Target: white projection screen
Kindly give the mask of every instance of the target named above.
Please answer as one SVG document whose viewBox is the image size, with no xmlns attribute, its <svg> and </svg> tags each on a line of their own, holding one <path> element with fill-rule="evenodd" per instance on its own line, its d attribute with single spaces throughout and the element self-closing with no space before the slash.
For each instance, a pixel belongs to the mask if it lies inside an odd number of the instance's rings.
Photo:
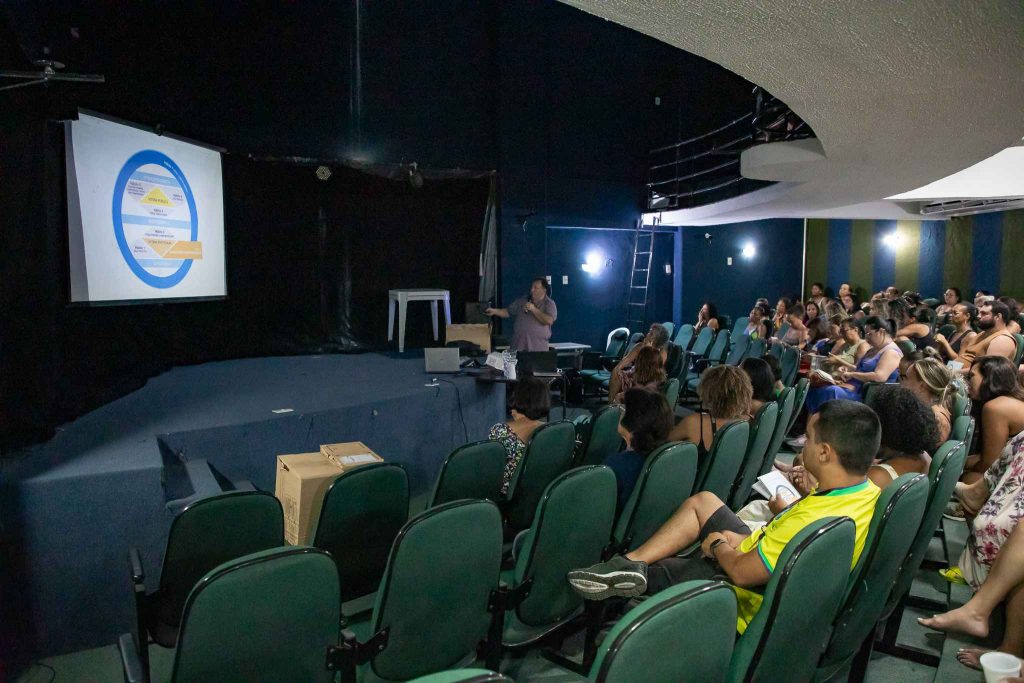
<svg viewBox="0 0 1024 683">
<path fill-rule="evenodd" d="M 141 303 L 166 300 L 224 298 L 226 294 L 223 194 L 220 150 L 167 135 L 162 135 L 82 111 L 78 119 L 65 124 L 71 302 L 76 303 Z"/>
</svg>

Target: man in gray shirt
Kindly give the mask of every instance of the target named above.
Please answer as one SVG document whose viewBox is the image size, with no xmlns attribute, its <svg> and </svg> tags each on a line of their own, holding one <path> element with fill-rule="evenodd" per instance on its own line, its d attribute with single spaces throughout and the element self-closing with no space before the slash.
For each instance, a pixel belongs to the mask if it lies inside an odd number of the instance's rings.
<svg viewBox="0 0 1024 683">
<path fill-rule="evenodd" d="M 551 334 L 551 328 L 557 317 L 557 307 L 554 301 L 549 298 L 550 286 L 544 277 L 532 280 L 529 298 L 523 297 L 516 300 L 506 308 L 488 308 L 483 312 L 488 316 L 493 315 L 503 318 L 515 316 L 514 331 L 511 343 L 511 348 L 518 351 L 547 351 Z"/>
</svg>

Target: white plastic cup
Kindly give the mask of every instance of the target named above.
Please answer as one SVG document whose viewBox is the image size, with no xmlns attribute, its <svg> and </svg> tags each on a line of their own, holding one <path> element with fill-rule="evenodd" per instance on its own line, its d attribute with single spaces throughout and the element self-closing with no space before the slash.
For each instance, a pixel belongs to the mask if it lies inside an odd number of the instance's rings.
<svg viewBox="0 0 1024 683">
<path fill-rule="evenodd" d="M 999 683 L 1007 678 L 1020 676 L 1021 670 L 1021 660 L 1014 656 L 1003 652 L 991 651 L 981 655 L 980 660 L 986 683 Z"/>
</svg>

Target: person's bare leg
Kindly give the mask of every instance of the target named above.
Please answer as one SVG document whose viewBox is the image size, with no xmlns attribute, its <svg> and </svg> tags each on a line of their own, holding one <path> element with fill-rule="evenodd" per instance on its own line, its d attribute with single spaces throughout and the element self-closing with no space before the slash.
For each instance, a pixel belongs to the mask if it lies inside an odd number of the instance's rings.
<svg viewBox="0 0 1024 683">
<path fill-rule="evenodd" d="M 716 496 L 708 492 L 701 492 L 687 499 L 677 510 L 668 521 L 664 524 L 641 546 L 626 555 L 628 559 L 650 564 L 669 557 L 697 541 L 700 530 L 704 524 L 724 503 Z"/>
<path fill-rule="evenodd" d="M 967 484 L 973 484 L 975 483 L 983 478 L 983 474 L 977 472 L 967 471 L 962 474 L 961 481 Z"/>
<path fill-rule="evenodd" d="M 1006 611 L 1006 626 L 1002 642 L 997 650 L 1019 657 L 1024 657 L 1024 586 L 1018 585 L 1012 591 L 1007 602 Z"/>
<path fill-rule="evenodd" d="M 1010 597 L 1011 602 L 1008 606 L 1008 621 L 1013 618 L 1009 612 L 1015 598 L 1019 602 L 1018 607 L 1024 610 L 1024 597 L 1018 597 L 1024 584 L 1024 528 L 1018 524 L 1004 543 L 986 579 L 972 598 L 960 607 L 945 613 L 917 620 L 925 627 L 943 631 L 958 631 L 980 638 L 988 636 L 990 615 L 997 605 Z M 1017 615 L 1021 621 L 1018 647 L 1024 646 L 1024 613 Z M 1010 637 L 1010 628 L 1008 623 L 1006 637 Z"/>
<path fill-rule="evenodd" d="M 615 403 L 621 387 L 621 370 L 616 369 L 612 371 L 609 381 L 608 393 L 609 403 Z"/>
<path fill-rule="evenodd" d="M 955 497 L 960 500 L 966 511 L 972 514 L 976 514 L 988 499 L 990 493 L 984 479 L 980 477 L 973 482 L 967 483 L 962 481 L 956 485 L 954 492 Z"/>
</svg>

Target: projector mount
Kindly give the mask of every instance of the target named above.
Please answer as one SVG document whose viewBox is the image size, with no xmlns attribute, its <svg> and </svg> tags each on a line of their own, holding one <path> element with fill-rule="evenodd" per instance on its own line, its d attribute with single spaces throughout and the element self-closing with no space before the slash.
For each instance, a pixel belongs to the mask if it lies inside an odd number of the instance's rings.
<svg viewBox="0 0 1024 683">
<path fill-rule="evenodd" d="M 32 62 L 35 66 L 39 67 L 41 71 L 30 71 L 0 70 L 0 78 L 27 79 L 23 82 L 8 85 L 0 86 L 0 91 L 40 84 L 46 86 L 51 82 L 58 81 L 96 83 L 105 83 L 105 77 L 100 74 L 90 74 L 62 73 L 61 70 L 66 66 L 62 63 L 51 59 L 39 59 Z"/>
</svg>

